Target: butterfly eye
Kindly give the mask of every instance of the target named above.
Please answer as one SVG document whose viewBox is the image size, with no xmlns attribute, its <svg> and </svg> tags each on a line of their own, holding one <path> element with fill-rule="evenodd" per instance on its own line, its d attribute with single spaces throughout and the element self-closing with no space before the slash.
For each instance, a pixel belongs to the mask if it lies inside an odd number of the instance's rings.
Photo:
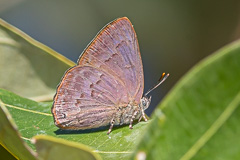
<svg viewBox="0 0 240 160">
<path fill-rule="evenodd" d="M 144 106 L 146 106 L 146 101 L 144 99 L 142 102 L 143 107 Z"/>
</svg>

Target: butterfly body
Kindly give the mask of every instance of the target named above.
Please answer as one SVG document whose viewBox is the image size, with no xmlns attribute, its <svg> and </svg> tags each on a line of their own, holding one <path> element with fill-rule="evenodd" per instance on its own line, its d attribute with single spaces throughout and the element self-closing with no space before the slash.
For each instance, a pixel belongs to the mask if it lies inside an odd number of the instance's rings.
<svg viewBox="0 0 240 160">
<path fill-rule="evenodd" d="M 140 117 L 140 111 L 138 106 L 136 105 L 128 105 L 124 107 L 120 107 L 118 113 L 117 111 L 115 118 L 116 116 L 115 122 L 116 120 L 115 124 L 118 125 L 129 124 L 131 120 L 134 113 L 137 112 L 137 116 L 132 120 L 135 120 Z"/>
<path fill-rule="evenodd" d="M 135 119 L 139 119 L 139 122 L 143 117 L 145 121 L 147 121 L 144 110 L 147 109 L 151 101 L 151 97 L 143 96 L 144 79 L 143 78 L 143 69 L 141 57 L 135 31 L 134 30 L 132 25 L 128 18 L 124 17 L 112 22 L 102 29 L 94 39 L 83 52 L 78 61 L 78 64 L 66 71 L 57 89 L 52 109 L 55 125 L 62 129 L 67 129 L 74 130 L 96 128 L 110 124 L 109 134 L 111 132 L 113 125 L 129 124 L 129 128 L 132 128 L 132 124 Z"/>
</svg>

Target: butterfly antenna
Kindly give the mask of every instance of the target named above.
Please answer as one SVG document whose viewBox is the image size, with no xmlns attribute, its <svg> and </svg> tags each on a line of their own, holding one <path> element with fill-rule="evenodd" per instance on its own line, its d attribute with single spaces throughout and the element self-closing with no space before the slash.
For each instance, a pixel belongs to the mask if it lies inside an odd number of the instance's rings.
<svg viewBox="0 0 240 160">
<path fill-rule="evenodd" d="M 160 78 L 158 83 L 153 87 L 149 90 L 147 90 L 149 91 L 145 93 L 144 96 L 146 96 L 152 91 L 159 86 L 168 78 L 169 74 L 168 72 L 168 74 L 162 73 L 162 76 Z"/>
</svg>

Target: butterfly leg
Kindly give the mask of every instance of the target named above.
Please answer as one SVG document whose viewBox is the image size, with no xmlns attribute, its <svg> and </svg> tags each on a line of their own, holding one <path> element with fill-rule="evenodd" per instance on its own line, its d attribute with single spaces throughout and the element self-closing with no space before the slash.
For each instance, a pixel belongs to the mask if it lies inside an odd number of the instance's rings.
<svg viewBox="0 0 240 160">
<path fill-rule="evenodd" d="M 132 125 L 133 121 L 135 118 L 138 112 L 139 111 L 135 111 L 132 116 L 130 122 L 129 128 L 132 129 L 133 129 Z"/>
<path fill-rule="evenodd" d="M 144 109 L 142 107 L 141 112 L 142 113 L 141 117 L 143 117 L 146 123 L 148 121 L 145 115 Z"/>
<path fill-rule="evenodd" d="M 110 127 L 107 133 L 107 134 L 111 134 L 110 133 L 113 127 L 115 121 L 114 118 L 113 118 L 110 123 Z"/>
<path fill-rule="evenodd" d="M 138 120 L 139 123 L 143 117 L 142 115 L 141 115 Z"/>
</svg>

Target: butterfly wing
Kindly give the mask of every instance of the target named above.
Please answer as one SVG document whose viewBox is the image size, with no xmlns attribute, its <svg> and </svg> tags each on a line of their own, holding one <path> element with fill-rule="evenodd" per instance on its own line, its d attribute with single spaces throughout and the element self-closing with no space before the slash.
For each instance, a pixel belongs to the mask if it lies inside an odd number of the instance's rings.
<svg viewBox="0 0 240 160">
<path fill-rule="evenodd" d="M 104 27 L 84 51 L 78 62 L 78 65 L 68 70 L 65 74 L 57 90 L 54 100 L 52 111 L 55 120 L 55 124 L 60 128 L 65 129 L 82 129 L 93 128 L 101 126 L 108 125 L 113 117 L 118 111 L 118 106 L 127 107 L 128 103 L 139 105 L 143 92 L 143 72 L 142 63 L 137 40 L 135 32 L 130 21 L 125 17 L 116 20 Z"/>
<path fill-rule="evenodd" d="M 143 69 L 141 57 L 140 53 L 137 39 L 136 34 L 132 25 L 128 18 L 124 17 L 116 20 L 112 22 L 102 29 L 96 37 L 89 45 L 84 51 L 78 62 L 79 65 L 90 65 L 105 71 L 113 75 L 118 79 L 124 84 L 125 89 L 127 89 L 129 101 L 139 104 L 141 98 L 143 93 L 144 84 Z"/>
<path fill-rule="evenodd" d="M 89 66 L 77 66 L 68 70 L 62 80 L 57 90 L 57 93 L 54 99 L 54 107 L 51 109 L 55 119 L 55 123 L 59 128 L 68 129 L 82 129 L 93 128 L 101 126 L 108 125 L 111 120 L 116 112 L 118 108 L 113 106 L 120 101 L 127 101 L 127 93 L 123 90 L 124 86 L 117 80 L 116 80 L 114 76 L 96 68 Z"/>
</svg>

